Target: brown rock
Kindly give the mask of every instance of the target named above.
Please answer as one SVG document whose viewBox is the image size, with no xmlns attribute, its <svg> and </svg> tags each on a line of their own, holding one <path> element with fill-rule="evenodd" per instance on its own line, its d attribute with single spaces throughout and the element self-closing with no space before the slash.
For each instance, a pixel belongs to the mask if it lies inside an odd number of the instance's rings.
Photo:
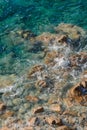
<svg viewBox="0 0 87 130">
<path fill-rule="evenodd" d="M 2 115 L 2 118 L 8 119 L 6 118 L 10 117 L 14 115 L 14 112 L 12 111 L 7 111 Z"/>
<path fill-rule="evenodd" d="M 2 127 L 0 130 L 12 130 L 10 128 L 6 127 Z"/>
<path fill-rule="evenodd" d="M 36 107 L 38 108 L 34 108 L 33 111 L 34 114 L 44 112 L 44 108 L 42 107 Z"/>
<path fill-rule="evenodd" d="M 43 70 L 44 68 L 44 66 L 42 65 L 36 65 L 34 66 L 33 66 L 29 72 L 28 76 L 29 78 L 32 77 L 33 74 L 39 71 L 39 72 Z"/>
<path fill-rule="evenodd" d="M 39 99 L 38 98 L 34 96 L 29 95 L 25 97 L 26 100 L 30 102 L 38 102 Z"/>
<path fill-rule="evenodd" d="M 73 106 L 72 99 L 73 98 L 64 98 L 63 100 L 64 104 L 68 107 L 72 107 Z"/>
<path fill-rule="evenodd" d="M 46 122 L 50 125 L 56 125 L 61 126 L 62 124 L 62 120 L 54 116 L 51 116 L 46 118 Z"/>
<path fill-rule="evenodd" d="M 78 116 L 78 112 L 74 110 L 67 110 L 62 113 L 65 115 L 69 115 L 74 116 Z"/>
<path fill-rule="evenodd" d="M 39 118 L 35 117 L 32 117 L 29 121 L 29 125 L 31 126 L 35 126 L 37 123 L 38 122 L 39 124 Z"/>
<path fill-rule="evenodd" d="M 58 37 L 58 42 L 64 43 L 62 42 L 67 42 L 67 35 L 60 35 L 59 39 Z"/>
<path fill-rule="evenodd" d="M 66 45 L 67 39 L 67 35 L 65 35 L 61 34 L 63 35 L 59 34 L 45 33 L 42 34 L 36 37 L 36 40 L 39 41 L 43 42 L 44 47 L 45 46 L 49 46 L 47 45 L 52 44 L 53 45 L 54 44 L 58 44 L 62 43 L 62 44 Z"/>
<path fill-rule="evenodd" d="M 87 88 L 87 83 L 86 79 L 84 80 L 83 78 L 83 80 L 71 88 L 68 92 L 68 98 L 69 96 L 68 100 L 70 100 L 71 97 L 72 99 L 71 103 L 73 101 L 74 101 L 86 106 L 87 106 L 86 101 L 87 103 L 87 96 L 86 92 Z M 84 91 L 83 92 L 83 90 L 84 90 Z"/>
<path fill-rule="evenodd" d="M 43 88 L 47 87 L 47 84 L 45 80 L 38 80 L 35 85 L 36 87 L 40 86 L 38 87 L 45 87 Z"/>
<path fill-rule="evenodd" d="M 58 25 L 60 26 L 55 27 L 55 31 L 59 33 L 63 33 L 68 35 L 71 39 L 76 40 L 80 38 L 80 36 L 82 36 L 86 35 L 86 32 L 81 28 L 77 26 L 70 24 L 66 24 L 62 23 L 60 24 Z"/>
<path fill-rule="evenodd" d="M 2 102 L 0 102 L 0 111 L 2 111 L 6 109 L 6 105 Z"/>
<path fill-rule="evenodd" d="M 82 53 L 84 52 L 80 52 L 79 54 L 74 54 L 69 57 L 70 63 L 71 68 L 72 67 L 76 67 L 80 65 L 81 64 L 82 64 L 86 63 L 87 59 L 87 53 L 86 52 Z"/>
<path fill-rule="evenodd" d="M 35 33 L 34 35 L 30 30 L 18 30 L 16 33 L 23 38 L 26 39 L 33 37 L 35 37 Z"/>
<path fill-rule="evenodd" d="M 83 73 L 83 77 L 87 78 L 87 72 L 86 69 Z"/>
<path fill-rule="evenodd" d="M 36 37 L 36 40 L 39 41 L 43 42 L 45 46 L 49 44 L 52 39 L 54 39 L 55 35 L 50 33 L 44 33 Z"/>
<path fill-rule="evenodd" d="M 23 130 L 34 130 L 34 128 L 32 127 L 27 127 L 23 128 Z"/>
<path fill-rule="evenodd" d="M 48 52 L 46 55 L 45 59 L 44 60 L 46 64 L 50 64 L 53 63 L 55 57 L 56 58 L 58 55 L 59 54 L 55 51 L 50 51 L 52 52 Z"/>
<path fill-rule="evenodd" d="M 58 130 L 75 130 L 73 129 L 72 129 L 64 125 L 62 126 L 61 126 L 55 129 Z"/>
<path fill-rule="evenodd" d="M 49 109 L 55 112 L 61 112 L 61 108 L 59 104 L 52 104 Z"/>
<path fill-rule="evenodd" d="M 4 89 L 5 88 L 10 89 L 8 88 L 14 84 L 16 80 L 16 77 L 13 73 L 12 75 L 4 76 L 0 75 L 0 89 Z"/>
</svg>

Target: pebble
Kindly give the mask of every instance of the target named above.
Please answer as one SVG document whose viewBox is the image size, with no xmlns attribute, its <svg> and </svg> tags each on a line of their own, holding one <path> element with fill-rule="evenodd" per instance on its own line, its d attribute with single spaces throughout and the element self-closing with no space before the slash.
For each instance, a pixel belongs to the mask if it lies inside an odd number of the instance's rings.
<svg viewBox="0 0 87 130">
<path fill-rule="evenodd" d="M 32 126 L 39 125 L 40 121 L 38 117 L 32 117 L 29 121 L 29 125 Z"/>
<path fill-rule="evenodd" d="M 42 107 L 37 107 L 33 109 L 33 112 L 34 114 L 44 112 L 44 108 Z"/>
<path fill-rule="evenodd" d="M 30 102 L 38 102 L 39 99 L 37 97 L 28 95 L 28 96 L 25 97 L 26 100 Z"/>
<path fill-rule="evenodd" d="M 62 126 L 61 126 L 55 129 L 58 130 L 74 130 L 76 129 L 72 129 L 64 125 Z"/>
<path fill-rule="evenodd" d="M 29 126 L 30 127 L 26 127 L 22 129 L 24 130 L 34 130 L 34 128 Z"/>
<path fill-rule="evenodd" d="M 2 118 L 7 119 L 9 117 L 13 116 L 14 114 L 14 112 L 12 111 L 7 110 L 2 116 Z"/>
<path fill-rule="evenodd" d="M 59 104 L 54 104 L 50 105 L 49 109 L 52 111 L 57 112 L 61 112 L 61 108 Z"/>
<path fill-rule="evenodd" d="M 11 129 L 7 127 L 4 127 L 0 129 L 1 130 L 11 130 Z"/>
<path fill-rule="evenodd" d="M 46 117 L 46 122 L 50 125 L 56 125 L 61 126 L 62 124 L 62 120 L 54 116 L 48 116 L 50 117 Z"/>
<path fill-rule="evenodd" d="M 13 100 L 13 104 L 15 105 L 19 105 L 23 102 L 22 101 L 20 98 L 16 98 Z"/>
<path fill-rule="evenodd" d="M 21 114 L 25 113 L 26 109 L 22 106 L 20 107 L 18 112 Z"/>
<path fill-rule="evenodd" d="M 0 104 L 0 111 L 2 111 L 6 109 L 6 105 L 2 102 Z"/>
</svg>

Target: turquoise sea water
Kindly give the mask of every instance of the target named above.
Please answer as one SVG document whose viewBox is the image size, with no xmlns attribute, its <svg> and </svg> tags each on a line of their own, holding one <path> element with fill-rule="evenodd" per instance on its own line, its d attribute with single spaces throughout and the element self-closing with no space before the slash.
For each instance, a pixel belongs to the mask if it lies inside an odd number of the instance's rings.
<svg viewBox="0 0 87 130">
<path fill-rule="evenodd" d="M 43 0 L 7 0 L 1 0 L 0 3 L 0 32 L 4 32 L 2 31 L 4 30 L 17 27 L 17 26 L 21 26 L 25 28 L 28 28 L 32 30 L 36 33 L 40 33 L 44 31 L 50 30 L 53 27 L 51 26 L 57 25 L 62 22 L 69 23 L 73 23 L 82 27 L 85 29 L 87 29 L 87 1 L 79 0 Z"/>
</svg>

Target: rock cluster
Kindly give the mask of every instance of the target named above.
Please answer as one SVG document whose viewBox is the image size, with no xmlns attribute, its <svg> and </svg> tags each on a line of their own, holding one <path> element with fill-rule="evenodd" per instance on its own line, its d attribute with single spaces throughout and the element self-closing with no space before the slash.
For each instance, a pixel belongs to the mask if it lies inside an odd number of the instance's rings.
<svg viewBox="0 0 87 130">
<path fill-rule="evenodd" d="M 17 82 L 13 82 L 9 83 L 7 82 L 8 85 L 14 83 L 14 87 L 10 91 L 0 92 L 0 118 L 2 121 L 0 125 L 3 124 L 1 130 L 6 130 L 10 129 L 19 130 L 23 129 L 24 130 L 48 130 L 52 129 L 59 130 L 79 130 L 79 128 L 86 130 L 87 122 L 87 93 L 87 52 L 82 50 L 81 46 L 84 48 L 86 40 L 86 32 L 81 28 L 74 25 L 64 23 L 54 28 L 54 33 L 49 33 L 45 32 L 39 36 L 35 35 L 30 31 L 26 30 L 21 30 L 9 33 L 13 38 L 13 35 L 17 37 L 20 42 L 14 43 L 14 47 L 21 46 L 17 44 L 25 41 L 23 44 L 25 48 L 24 52 L 30 53 L 37 57 L 37 65 L 35 61 L 34 65 L 29 66 L 29 70 L 25 72 Z M 5 83 L 0 83 L 2 85 Z M 6 123 L 5 121 L 6 118 Z"/>
</svg>

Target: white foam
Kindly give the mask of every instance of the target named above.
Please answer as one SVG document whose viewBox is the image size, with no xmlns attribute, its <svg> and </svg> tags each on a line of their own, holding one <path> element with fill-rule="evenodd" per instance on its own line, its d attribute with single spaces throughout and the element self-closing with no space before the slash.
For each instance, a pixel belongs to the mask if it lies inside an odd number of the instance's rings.
<svg viewBox="0 0 87 130">
<path fill-rule="evenodd" d="M 64 48 L 64 46 L 52 45 L 51 45 L 47 48 L 52 51 L 53 50 L 57 51 L 59 49 Z"/>
<path fill-rule="evenodd" d="M 53 60 L 57 63 L 56 64 L 54 67 L 60 67 L 64 68 L 68 66 L 70 62 L 66 57 L 66 60 L 63 56 L 62 58 L 56 58 Z"/>
</svg>

